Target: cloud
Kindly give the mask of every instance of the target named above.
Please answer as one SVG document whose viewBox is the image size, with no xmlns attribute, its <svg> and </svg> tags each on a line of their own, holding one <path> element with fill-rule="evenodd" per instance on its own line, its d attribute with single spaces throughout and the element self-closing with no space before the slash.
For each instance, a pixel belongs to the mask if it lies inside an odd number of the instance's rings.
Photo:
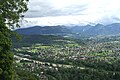
<svg viewBox="0 0 120 80">
<path fill-rule="evenodd" d="M 119 22 L 120 14 L 120 5 L 119 7 L 120 0 L 30 0 L 29 5 L 28 4 L 29 9 L 27 13 L 24 15 L 26 16 L 25 20 L 29 21 L 25 24 L 33 24 L 33 23 L 37 25 L 57 25 L 62 24 L 60 25 L 69 24 L 76 24 L 91 23 L 100 23 L 107 24 L 115 22 Z"/>
<path fill-rule="evenodd" d="M 86 10 L 86 8 L 87 4 L 81 4 L 83 3 L 79 4 L 78 5 L 78 1 L 81 1 L 79 0 L 74 1 L 76 0 L 30 0 L 28 7 L 29 7 L 29 11 L 25 14 L 27 18 L 28 17 L 38 17 L 53 16 L 57 16 L 72 15 L 79 13 L 78 12 Z"/>
</svg>

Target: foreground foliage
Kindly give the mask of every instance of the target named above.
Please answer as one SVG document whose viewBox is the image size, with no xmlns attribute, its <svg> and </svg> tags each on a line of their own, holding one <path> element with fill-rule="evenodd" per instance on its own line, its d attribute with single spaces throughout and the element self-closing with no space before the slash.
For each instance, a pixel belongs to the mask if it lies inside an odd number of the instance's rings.
<svg viewBox="0 0 120 80">
<path fill-rule="evenodd" d="M 14 60 L 13 55 L 10 51 L 10 50 L 12 46 L 11 36 L 12 34 L 11 29 L 15 28 L 13 27 L 17 27 L 19 26 L 18 23 L 20 20 L 22 16 L 23 12 L 27 11 L 27 1 L 29 0 L 0 0 L 0 80 L 14 80 L 15 72 L 13 66 L 13 62 Z"/>
</svg>

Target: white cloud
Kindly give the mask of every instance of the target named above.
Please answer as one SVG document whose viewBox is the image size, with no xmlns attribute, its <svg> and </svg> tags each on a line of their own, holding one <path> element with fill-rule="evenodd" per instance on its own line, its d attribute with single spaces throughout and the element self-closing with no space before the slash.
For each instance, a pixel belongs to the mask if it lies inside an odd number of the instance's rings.
<svg viewBox="0 0 120 80">
<path fill-rule="evenodd" d="M 26 24 L 30 26 L 35 25 L 61 25 L 78 24 L 86 24 L 90 22 L 91 23 L 99 23 L 108 24 L 114 22 L 119 22 L 120 14 L 120 5 L 119 7 L 120 0 L 30 0 L 29 9 L 30 10 L 26 13 L 26 17 L 25 20 L 29 21 L 28 22 L 24 24 Z"/>
<path fill-rule="evenodd" d="M 81 5 L 85 5 L 89 3 L 88 0 L 53 0 L 50 2 L 54 5 L 51 5 L 57 9 L 62 9 L 66 7 L 76 6 Z"/>
</svg>

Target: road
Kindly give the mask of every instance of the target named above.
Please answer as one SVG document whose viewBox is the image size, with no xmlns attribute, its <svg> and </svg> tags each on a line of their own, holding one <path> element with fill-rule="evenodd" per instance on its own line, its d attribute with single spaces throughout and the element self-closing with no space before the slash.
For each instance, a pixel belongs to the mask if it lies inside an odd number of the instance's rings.
<svg viewBox="0 0 120 80">
<path fill-rule="evenodd" d="M 48 62 L 44 62 L 36 60 L 25 58 L 15 55 L 14 56 L 14 57 L 19 59 L 20 60 L 26 60 L 31 61 L 42 64 L 47 64 L 45 63 L 49 64 L 53 64 L 51 65 L 61 67 L 68 68 L 72 68 L 74 66 L 72 65 L 61 64 L 57 64 Z M 83 67 L 76 67 L 80 69 L 86 69 Z"/>
</svg>

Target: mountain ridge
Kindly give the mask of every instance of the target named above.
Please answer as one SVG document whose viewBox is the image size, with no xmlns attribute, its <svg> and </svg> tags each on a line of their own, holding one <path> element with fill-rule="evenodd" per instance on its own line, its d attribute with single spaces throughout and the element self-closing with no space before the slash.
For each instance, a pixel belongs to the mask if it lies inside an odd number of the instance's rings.
<svg viewBox="0 0 120 80">
<path fill-rule="evenodd" d="M 116 35 L 120 34 L 120 23 L 111 23 L 113 24 L 105 25 L 101 24 L 97 24 L 94 26 L 90 25 L 82 26 L 75 26 L 71 27 L 67 26 L 59 26 L 61 25 L 55 26 L 43 26 L 45 27 L 38 26 L 34 26 L 27 28 L 25 28 L 14 30 L 20 34 L 29 35 L 34 35 L 32 34 L 36 35 L 35 34 L 39 35 L 43 34 L 54 35 L 60 35 L 64 36 L 69 35 L 76 36 L 76 34 L 83 36 L 91 36 L 106 35 Z"/>
</svg>

